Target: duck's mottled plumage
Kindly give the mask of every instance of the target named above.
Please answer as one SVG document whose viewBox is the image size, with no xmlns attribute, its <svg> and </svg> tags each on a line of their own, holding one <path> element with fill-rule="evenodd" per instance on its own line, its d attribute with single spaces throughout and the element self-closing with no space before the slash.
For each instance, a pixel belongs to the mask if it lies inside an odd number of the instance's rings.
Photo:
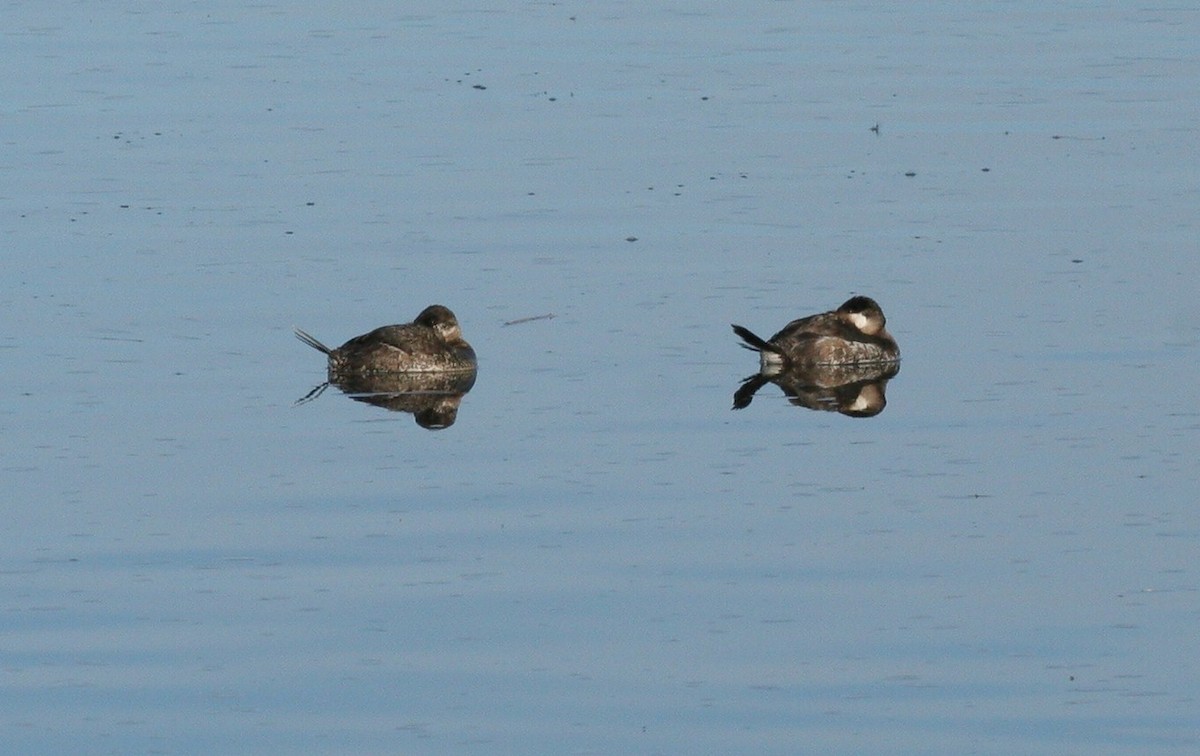
<svg viewBox="0 0 1200 756">
<path fill-rule="evenodd" d="M 861 365 L 898 363 L 900 358 L 898 345 L 886 329 L 886 319 L 878 303 L 869 297 L 854 296 L 835 310 L 798 319 L 791 322 L 767 341 L 742 326 L 732 325 L 734 332 L 744 340 L 746 348 L 759 352 L 763 372 L 834 365 Z"/>
<path fill-rule="evenodd" d="M 351 339 L 336 349 L 331 349 L 304 331 L 295 328 L 296 336 L 306 344 L 328 355 L 328 371 L 331 380 L 336 381 L 339 377 L 396 373 L 426 373 L 475 371 L 477 364 L 475 352 L 463 338 L 460 326 L 453 312 L 442 305 L 432 305 L 424 309 L 412 323 L 383 326 Z"/>
</svg>

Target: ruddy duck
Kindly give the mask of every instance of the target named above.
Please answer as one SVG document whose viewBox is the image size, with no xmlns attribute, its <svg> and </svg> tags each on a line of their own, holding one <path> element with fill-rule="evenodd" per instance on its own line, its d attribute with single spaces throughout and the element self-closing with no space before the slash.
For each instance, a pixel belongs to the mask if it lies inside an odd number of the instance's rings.
<svg viewBox="0 0 1200 756">
<path fill-rule="evenodd" d="M 861 365 L 898 363 L 900 358 L 898 345 L 885 328 L 886 319 L 878 303 L 868 297 L 855 295 L 836 310 L 793 320 L 769 340 L 764 340 L 742 326 L 732 325 L 733 331 L 745 341 L 744 347 L 759 352 L 762 372 L 768 375 L 784 370 L 802 370 L 831 365 Z"/>
<path fill-rule="evenodd" d="M 475 350 L 462 338 L 461 330 L 453 311 L 441 305 L 431 305 L 423 310 L 412 323 L 384 326 L 349 340 L 337 349 L 331 349 L 304 331 L 295 328 L 296 336 L 304 343 L 328 355 L 328 374 L 333 383 L 346 376 L 401 373 L 465 372 L 477 370 Z"/>
</svg>

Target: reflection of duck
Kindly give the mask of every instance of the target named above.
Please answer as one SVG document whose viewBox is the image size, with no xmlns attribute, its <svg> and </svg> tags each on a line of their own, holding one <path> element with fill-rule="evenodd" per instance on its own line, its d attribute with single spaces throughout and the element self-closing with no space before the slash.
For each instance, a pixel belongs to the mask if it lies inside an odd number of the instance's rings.
<svg viewBox="0 0 1200 756">
<path fill-rule="evenodd" d="M 306 344 L 328 355 L 328 369 L 330 381 L 336 383 L 341 377 L 406 373 L 438 373 L 475 371 L 477 362 L 474 349 L 463 339 L 461 329 L 453 312 L 442 305 L 431 305 L 423 310 L 412 323 L 384 326 L 349 340 L 339 348 L 331 349 L 304 331 L 295 328 L 296 336 Z"/>
<path fill-rule="evenodd" d="M 732 325 L 733 331 L 746 342 L 743 346 L 760 354 L 761 371 L 765 374 L 785 370 L 805 369 L 819 366 L 884 364 L 899 363 L 899 347 L 885 328 L 886 320 L 879 304 L 869 297 L 855 295 L 836 310 L 794 320 L 767 341 L 742 326 Z"/>
<path fill-rule="evenodd" d="M 817 366 L 805 369 L 790 369 L 765 371 L 745 379 L 734 395 L 733 410 L 748 407 L 756 392 L 768 383 L 774 383 L 781 388 L 792 404 L 815 410 L 836 411 L 852 417 L 869 417 L 879 414 L 886 406 L 886 387 L 889 380 L 899 372 L 899 362 L 870 365 L 847 365 Z"/>
<path fill-rule="evenodd" d="M 407 373 L 345 376 L 320 385 L 297 403 L 302 403 L 316 398 L 330 385 L 334 385 L 352 399 L 394 411 L 413 413 L 418 426 L 433 430 L 447 428 L 456 421 L 458 409 L 464 396 L 473 387 L 477 374 L 475 370 L 470 371 Z"/>
</svg>

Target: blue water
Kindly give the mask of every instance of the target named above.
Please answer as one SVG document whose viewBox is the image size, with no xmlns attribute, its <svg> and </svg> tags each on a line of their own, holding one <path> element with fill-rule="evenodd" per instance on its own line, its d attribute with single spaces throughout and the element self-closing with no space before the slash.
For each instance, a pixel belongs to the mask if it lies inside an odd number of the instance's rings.
<svg viewBox="0 0 1200 756">
<path fill-rule="evenodd" d="M 1200 15 L 1189 9 L 930 5 L 916 9 L 766 4 L 727 9 L 663 4 L 274 6 L 228 3 L 166 9 L 87 3 L 67 13 L 30 3 L 9 7 L 3 37 L 0 346 L 8 392 L 0 407 L 0 471 L 6 525 L 0 538 L 0 740 L 10 752 L 235 753 L 1190 753 L 1200 744 L 1198 391 L 1196 172 Z M 735 413 L 731 395 L 757 365 L 728 328 L 732 321 L 768 335 L 794 317 L 833 308 L 853 292 L 877 298 L 905 355 L 882 414 L 865 420 L 795 407 L 772 385 Z M 450 428 L 426 432 L 408 415 L 353 401 L 334 390 L 296 405 L 325 375 L 322 356 L 291 338 L 296 325 L 332 345 L 384 323 L 404 322 L 435 301 L 455 309 L 481 370 Z"/>
</svg>

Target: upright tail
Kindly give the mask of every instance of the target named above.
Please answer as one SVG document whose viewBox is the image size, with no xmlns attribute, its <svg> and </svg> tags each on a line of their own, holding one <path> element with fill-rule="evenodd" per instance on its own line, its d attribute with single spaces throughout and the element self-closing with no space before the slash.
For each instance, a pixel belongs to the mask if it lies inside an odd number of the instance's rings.
<svg viewBox="0 0 1200 756">
<path fill-rule="evenodd" d="M 294 333 L 299 340 L 311 347 L 327 355 L 331 354 L 332 350 L 311 335 L 298 328 L 294 328 Z"/>
<path fill-rule="evenodd" d="M 776 345 L 766 341 L 752 332 L 747 328 L 734 324 L 731 329 L 746 343 L 740 344 L 744 348 L 759 352 L 768 352 L 776 354 L 782 354 L 782 350 Z"/>
</svg>

